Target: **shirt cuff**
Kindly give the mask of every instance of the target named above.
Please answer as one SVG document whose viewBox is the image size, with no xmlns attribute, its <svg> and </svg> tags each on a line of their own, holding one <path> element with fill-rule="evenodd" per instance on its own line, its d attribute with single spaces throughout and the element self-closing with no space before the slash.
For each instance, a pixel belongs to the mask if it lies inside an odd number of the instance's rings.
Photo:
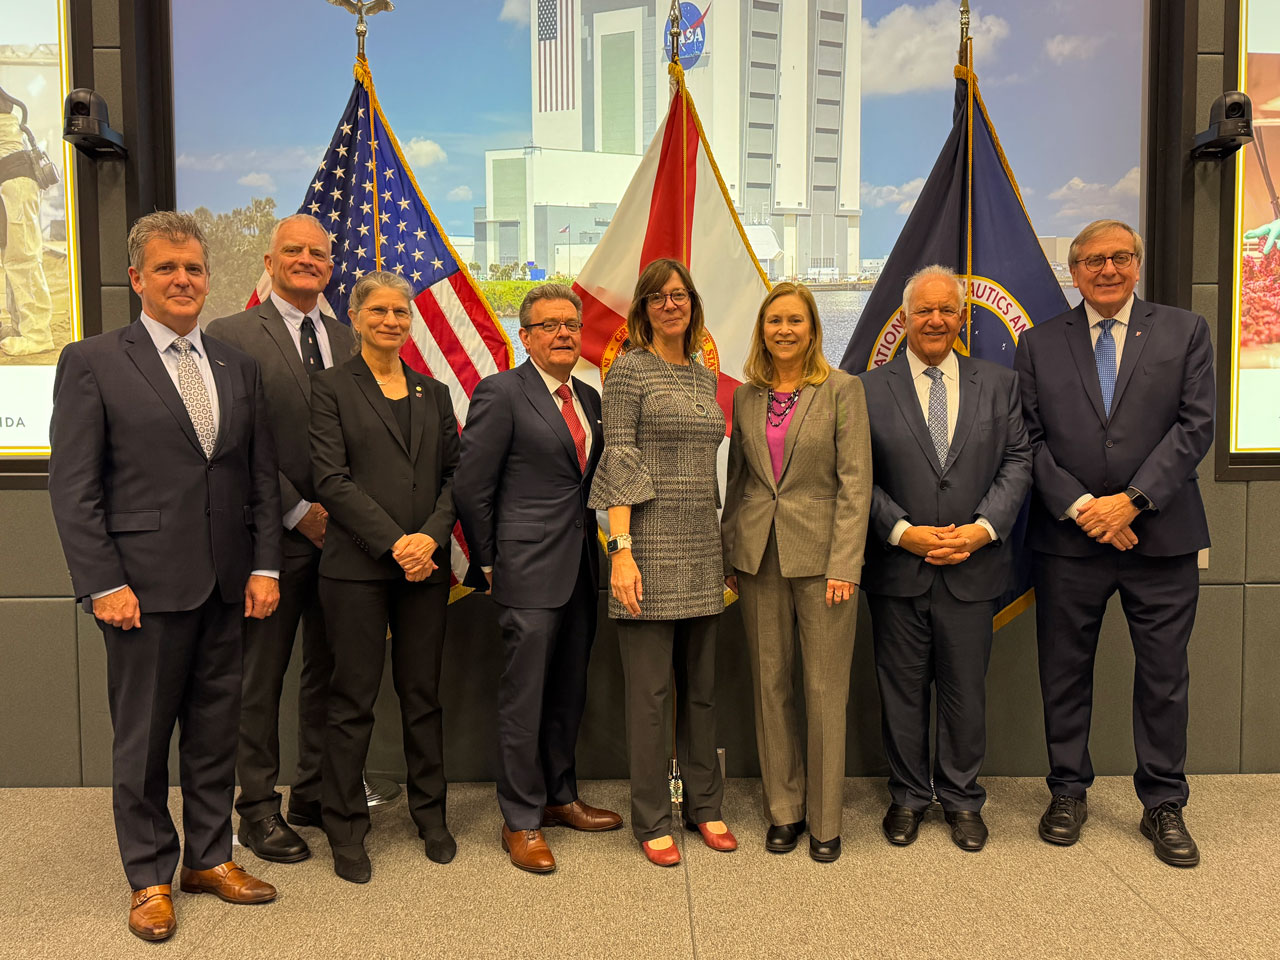
<svg viewBox="0 0 1280 960">
<path fill-rule="evenodd" d="M 95 592 L 90 594 L 90 600 L 96 600 L 105 596 L 109 595 L 125 588 L 128 584 L 122 584 L 118 586 L 107 590 Z"/>
<path fill-rule="evenodd" d="M 898 546 L 900 540 L 905 531 L 912 525 L 907 519 L 900 519 L 893 527 L 886 541 L 892 546 Z"/>
<path fill-rule="evenodd" d="M 285 529 L 293 530 L 298 522 L 306 515 L 312 503 L 304 499 L 300 499 L 297 504 L 283 515 L 283 525 Z"/>
<path fill-rule="evenodd" d="M 985 517 L 979 516 L 974 522 L 985 530 L 989 535 L 994 543 L 1000 539 L 996 531 L 989 521 Z"/>
<path fill-rule="evenodd" d="M 493 566 L 485 566 L 483 564 L 481 568 L 483 573 L 487 575 L 493 573 Z"/>
<path fill-rule="evenodd" d="M 251 571 L 251 576 L 262 576 L 279 580 L 279 569 L 259 569 Z"/>
<path fill-rule="evenodd" d="M 1077 520 L 1079 510 L 1084 504 L 1094 499 L 1094 495 L 1086 493 L 1073 502 L 1059 519 L 1070 519 L 1073 521 Z"/>
</svg>

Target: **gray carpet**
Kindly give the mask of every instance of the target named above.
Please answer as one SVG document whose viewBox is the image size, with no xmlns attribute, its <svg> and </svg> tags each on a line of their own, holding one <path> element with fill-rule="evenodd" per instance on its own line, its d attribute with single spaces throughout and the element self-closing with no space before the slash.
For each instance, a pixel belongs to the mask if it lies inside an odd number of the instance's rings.
<svg viewBox="0 0 1280 960">
<path fill-rule="evenodd" d="M 107 789 L 0 789 L 0 845 L 6 862 L 0 876 L 0 958 L 224 957 L 339 960 L 347 958 L 493 957 L 706 960 L 743 957 L 936 958 L 1274 958 L 1280 955 L 1280 824 L 1268 802 L 1280 776 L 1194 777 L 1187 821 L 1202 849 L 1202 866 L 1190 871 L 1161 865 L 1137 830 L 1140 811 L 1128 778 L 1101 779 L 1090 793 L 1090 818 L 1079 845 L 1056 849 L 1037 840 L 1035 825 L 1047 797 L 1041 780 L 987 779 L 990 843 L 981 854 L 965 854 L 951 844 L 940 810 L 928 814 L 916 845 L 899 849 L 885 843 L 878 826 L 887 797 L 882 780 L 848 780 L 843 858 L 830 866 L 810 861 L 805 843 L 784 857 L 764 852 L 758 781 L 729 781 L 724 814 L 742 844 L 735 854 L 713 853 L 691 834 L 680 837 L 685 858 L 680 868 L 664 870 L 645 863 L 628 829 L 593 836 L 556 828 L 546 833 L 560 868 L 550 876 L 534 876 L 513 869 L 498 846 L 499 819 L 491 783 L 450 786 L 450 823 L 459 841 L 459 857 L 447 867 L 427 861 L 401 801 L 375 812 L 369 847 L 375 875 L 366 887 L 337 879 L 320 831 L 303 830 L 318 855 L 299 865 L 268 864 L 237 848 L 239 863 L 281 888 L 275 904 L 233 907 L 207 895 L 174 894 L 180 929 L 163 945 L 144 944 L 126 931 L 127 891 L 115 847 Z M 625 812 L 629 797 L 625 782 L 583 784 L 584 799 Z"/>
</svg>

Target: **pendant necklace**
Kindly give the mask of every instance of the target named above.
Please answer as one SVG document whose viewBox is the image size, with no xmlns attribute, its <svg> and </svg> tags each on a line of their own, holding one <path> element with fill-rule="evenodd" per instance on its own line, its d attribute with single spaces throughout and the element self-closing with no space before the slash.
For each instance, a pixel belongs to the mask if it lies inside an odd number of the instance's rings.
<svg viewBox="0 0 1280 960">
<path fill-rule="evenodd" d="M 795 406 L 801 391 L 800 387 L 796 388 L 785 401 L 778 402 L 771 386 L 767 393 L 767 422 L 774 427 L 781 427 L 790 411 Z"/>
<path fill-rule="evenodd" d="M 693 367 L 693 362 L 690 358 L 689 366 L 693 375 L 693 392 L 690 398 L 695 413 L 701 417 L 708 417 L 708 412 L 706 405 L 698 400 L 697 375 Z M 689 392 L 676 375 L 671 364 L 659 356 L 671 377 L 681 391 L 689 398 Z"/>
</svg>

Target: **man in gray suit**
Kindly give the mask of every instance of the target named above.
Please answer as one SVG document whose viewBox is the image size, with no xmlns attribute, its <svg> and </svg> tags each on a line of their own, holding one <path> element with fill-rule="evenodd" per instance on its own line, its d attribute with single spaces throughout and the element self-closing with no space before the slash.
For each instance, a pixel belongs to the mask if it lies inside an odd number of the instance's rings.
<svg viewBox="0 0 1280 960">
<path fill-rule="evenodd" d="M 929 265 L 908 279 L 904 295 L 908 350 L 886 365 L 862 374 L 870 420 L 874 483 L 863 583 L 870 604 L 891 799 L 882 827 L 891 844 L 905 845 L 915 841 L 919 823 L 936 792 L 957 845 L 968 852 L 982 850 L 988 835 L 980 813 L 986 794 L 976 779 L 985 754 L 985 677 L 992 640 L 995 602 L 1009 582 L 1012 553 L 1008 539 L 1031 484 L 1031 451 L 1021 412 L 1018 377 L 1006 367 L 959 354 L 952 349 L 965 316 L 963 282 L 947 267 Z M 937 689 L 936 745 L 930 770 L 930 683 Z"/>
<path fill-rule="evenodd" d="M 354 340 L 348 327 L 320 310 L 319 299 L 333 272 L 329 235 L 314 217 L 299 213 L 276 223 L 264 261 L 273 286 L 267 299 L 239 314 L 211 322 L 207 333 L 251 355 L 260 363 L 269 419 L 276 443 L 284 530 L 279 609 L 269 619 L 250 621 L 247 627 L 237 769 L 241 790 L 235 805 L 240 816 L 239 840 L 262 859 L 278 862 L 297 862 L 310 856 L 306 841 L 288 825 L 320 826 L 320 769 L 329 678 L 333 664 L 318 600 L 318 567 L 328 514 L 315 498 L 309 444 L 311 375 L 351 356 Z M 275 791 L 279 768 L 279 700 L 300 619 L 303 626 L 303 661 L 299 695 L 298 769 L 291 791 L 287 821 L 281 817 L 281 796 Z"/>
</svg>

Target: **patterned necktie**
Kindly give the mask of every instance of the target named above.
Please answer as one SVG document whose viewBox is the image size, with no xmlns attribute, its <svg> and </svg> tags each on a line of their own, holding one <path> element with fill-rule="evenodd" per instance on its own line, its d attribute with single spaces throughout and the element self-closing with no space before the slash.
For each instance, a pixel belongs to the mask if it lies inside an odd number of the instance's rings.
<svg viewBox="0 0 1280 960">
<path fill-rule="evenodd" d="M 206 457 L 210 457 L 215 445 L 217 432 L 207 387 L 192 353 L 192 344 L 184 337 L 177 337 L 172 344 L 179 354 L 178 371 L 178 389 Z"/>
<path fill-rule="evenodd" d="M 304 316 L 300 329 L 300 348 L 304 367 L 310 375 L 326 368 L 323 359 L 316 336 L 315 329 L 312 319 L 308 316 Z"/>
<path fill-rule="evenodd" d="M 574 442 L 578 460 L 580 471 L 585 472 L 586 462 L 586 434 L 581 422 L 573 406 L 572 392 L 567 384 L 563 384 L 556 389 L 555 394 L 561 401 L 561 412 Z"/>
<path fill-rule="evenodd" d="M 1099 379 L 1105 413 L 1109 418 L 1117 376 L 1116 343 L 1111 331 L 1116 319 L 1104 319 L 1099 322 L 1100 332 L 1095 345 L 1095 363 Z"/>
<path fill-rule="evenodd" d="M 936 366 L 929 366 L 924 371 L 931 381 L 928 399 L 928 425 L 940 467 L 945 467 L 949 449 L 946 389 L 943 380 L 943 374 Z"/>
</svg>

